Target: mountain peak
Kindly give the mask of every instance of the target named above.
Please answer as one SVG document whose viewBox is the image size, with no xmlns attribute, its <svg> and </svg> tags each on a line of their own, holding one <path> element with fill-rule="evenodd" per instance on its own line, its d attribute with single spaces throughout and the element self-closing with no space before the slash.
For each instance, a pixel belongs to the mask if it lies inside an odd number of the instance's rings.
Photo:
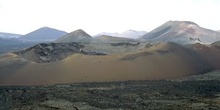
<svg viewBox="0 0 220 110">
<path fill-rule="evenodd" d="M 41 29 L 52 29 L 50 27 L 44 26 L 44 27 L 39 28 Z"/>
<path fill-rule="evenodd" d="M 85 30 L 79 29 L 77 30 L 76 30 L 70 33 L 70 34 L 83 35 L 87 36 L 88 37 L 92 37 L 84 31 Z"/>
<path fill-rule="evenodd" d="M 83 30 L 81 29 L 77 29 L 79 30 L 76 30 L 62 37 L 55 41 L 57 43 L 63 43 L 78 42 L 84 42 L 88 43 L 89 42 L 93 42 L 94 39 L 88 34 Z"/>
<path fill-rule="evenodd" d="M 25 35 L 20 37 L 20 39 L 25 41 L 40 42 L 44 42 L 53 41 L 66 34 L 66 32 L 56 29 L 48 27 L 42 27 L 40 28 L 35 30 Z"/>
<path fill-rule="evenodd" d="M 74 30 L 76 31 L 71 32 L 68 34 L 66 35 L 69 37 L 85 37 L 90 38 L 92 37 L 83 30 L 81 29 L 77 29 L 79 30 Z M 64 37 L 65 37 L 65 36 L 64 35 Z"/>
<path fill-rule="evenodd" d="M 77 32 L 86 32 L 82 29 L 76 29 L 78 30 L 74 30 Z"/>
<path fill-rule="evenodd" d="M 200 26 L 194 22 L 188 21 L 181 21 L 187 24 L 195 25 Z"/>
<path fill-rule="evenodd" d="M 208 44 L 220 39 L 220 35 L 218 32 L 207 29 L 201 27 L 197 24 L 193 22 L 189 21 L 169 21 L 160 26 L 148 33 L 143 36 L 142 39 L 149 41 L 156 42 L 174 42 L 182 44 L 192 44 L 198 42 L 204 43 L 208 43 Z"/>
<path fill-rule="evenodd" d="M 171 21 L 168 21 L 164 24 L 169 25 L 183 25 L 183 24 L 187 25 L 191 25 L 200 26 L 194 22 L 190 21 L 175 21 L 169 20 Z"/>
</svg>

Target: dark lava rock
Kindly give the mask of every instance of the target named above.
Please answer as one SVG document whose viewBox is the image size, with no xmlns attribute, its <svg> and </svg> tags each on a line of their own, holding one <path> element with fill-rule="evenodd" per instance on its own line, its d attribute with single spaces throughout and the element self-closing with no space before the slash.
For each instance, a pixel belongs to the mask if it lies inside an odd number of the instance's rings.
<svg viewBox="0 0 220 110">
<path fill-rule="evenodd" d="M 69 56 L 73 54 L 80 53 L 78 54 L 93 55 L 107 55 L 107 53 L 98 52 L 94 51 L 87 51 L 83 50 L 85 44 L 83 43 L 71 42 L 73 43 L 43 43 L 36 45 L 32 47 L 18 52 L 13 52 L 16 54 L 22 57 L 35 62 L 40 63 L 54 62 L 57 61 L 64 59 Z"/>
<path fill-rule="evenodd" d="M 102 82 L 66 84 L 61 84 L 53 85 L 21 87 L 22 86 L 4 86 L 0 87 L 0 110 L 52 110 L 56 109 L 67 110 L 101 110 L 105 109 L 112 110 L 116 110 L 120 109 L 127 110 L 159 110 L 175 110 L 179 109 L 190 110 L 197 110 L 220 109 L 220 82 L 215 80 L 209 81 L 169 81 L 161 80 L 159 81 L 132 81 L 110 82 Z"/>
</svg>

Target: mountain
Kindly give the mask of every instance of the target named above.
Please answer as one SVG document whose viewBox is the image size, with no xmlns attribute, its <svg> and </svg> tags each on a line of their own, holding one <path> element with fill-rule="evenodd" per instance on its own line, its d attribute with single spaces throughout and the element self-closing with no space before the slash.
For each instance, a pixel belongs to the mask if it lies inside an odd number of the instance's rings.
<svg viewBox="0 0 220 110">
<path fill-rule="evenodd" d="M 147 44 L 149 45 L 146 41 L 145 43 L 143 42 L 118 42 L 114 41 L 114 42 L 107 41 L 107 43 L 87 43 L 81 42 L 61 43 L 41 43 L 34 46 L 20 51 L 14 52 L 16 54 L 23 58 L 27 59 L 31 61 L 39 63 L 43 63 L 54 62 L 62 60 L 74 54 L 94 55 L 104 55 L 117 54 L 121 54 L 129 52 L 134 52 L 139 50 L 145 48 Z"/>
<path fill-rule="evenodd" d="M 220 80 L 220 71 L 218 70 L 214 70 L 216 71 L 212 71 L 204 74 L 194 75 L 182 78 L 183 79 L 178 79 L 181 81 L 201 81 L 214 80 L 215 81 Z"/>
<path fill-rule="evenodd" d="M 129 30 L 125 31 L 118 36 L 121 37 L 130 38 L 137 39 L 141 37 L 147 33 L 146 31 L 138 31 L 132 30 Z"/>
<path fill-rule="evenodd" d="M 79 30 L 76 30 L 68 34 L 67 34 L 60 38 L 55 41 L 55 43 L 64 43 L 77 42 L 92 43 L 96 42 L 95 39 L 94 40 L 91 36 L 81 29 L 77 29 Z"/>
<path fill-rule="evenodd" d="M 10 33 L 0 32 L 0 54 L 6 53 L 9 52 L 18 51 L 24 48 L 26 48 L 30 46 L 33 46 L 33 44 L 29 43 L 25 43 L 18 40 L 19 37 L 23 35 Z"/>
<path fill-rule="evenodd" d="M 27 48 L 36 44 L 32 42 L 23 42 L 15 38 L 10 38 L 12 39 L 4 39 L 0 40 L 0 54 L 3 54 L 9 52 L 19 51 L 25 48 Z"/>
<path fill-rule="evenodd" d="M 94 37 L 103 36 L 101 35 L 110 36 L 121 37 L 126 38 L 137 39 L 141 37 L 147 33 L 146 31 L 140 31 L 132 30 L 129 30 L 125 31 L 121 33 L 108 33 L 104 32 L 97 35 Z"/>
<path fill-rule="evenodd" d="M 137 42 L 139 41 L 131 38 L 129 38 L 117 37 L 105 35 L 99 35 L 101 36 L 94 37 L 94 38 L 106 43 L 110 43 L 119 42 Z"/>
<path fill-rule="evenodd" d="M 59 30 L 48 27 L 43 27 L 41 28 L 36 30 L 20 37 L 19 39 L 23 41 L 39 42 L 51 42 L 56 40 L 62 36 L 68 33 L 65 32 L 60 30 Z"/>
<path fill-rule="evenodd" d="M 210 44 L 216 41 L 220 40 L 220 33 L 218 33 L 218 32 L 203 28 L 196 24 L 196 23 L 188 21 L 169 21 L 148 33 L 144 35 L 141 39 L 144 40 L 155 42 L 174 42 L 182 44 L 192 44 L 197 42 Z"/>
<path fill-rule="evenodd" d="M 10 33 L 0 32 L 0 39 L 12 39 L 17 38 L 21 36 L 23 35 Z"/>
<path fill-rule="evenodd" d="M 208 46 L 201 44 L 194 44 L 185 46 L 173 43 L 156 43 L 150 46 L 150 43 L 126 44 L 128 43 L 117 45 L 107 44 L 112 46 L 109 51 L 115 51 L 107 55 L 105 54 L 93 54 L 94 50 L 91 46 L 91 44 L 82 43 L 67 43 L 61 44 L 52 43 L 48 44 L 43 44 L 37 45 L 25 51 L 21 51 L 18 53 L 9 53 L 0 56 L 0 85 L 31 85 L 52 84 L 63 83 L 86 82 L 100 82 L 113 81 L 136 80 L 149 80 L 170 79 L 181 78 L 192 75 L 201 74 L 220 69 L 220 57 L 219 59 L 220 49 L 212 46 Z M 55 59 L 51 62 L 35 62 L 39 58 L 44 60 Z M 69 54 L 65 58 L 57 57 L 55 56 L 60 54 L 64 55 Z M 128 49 L 129 51 L 120 54 L 121 49 Z M 86 49 L 90 50 L 91 54 L 86 54 Z M 92 44 L 94 46 L 100 44 Z M 50 53 L 54 51 L 54 55 Z M 73 52 L 70 54 L 65 52 Z M 98 46 L 98 49 L 103 46 Z M 67 45 L 70 48 L 66 48 Z M 118 51 L 119 53 L 113 53 Z"/>
<path fill-rule="evenodd" d="M 51 28 L 47 27 L 44 27 L 29 33 L 25 35 L 14 34 L 8 33 L 0 33 L 0 54 L 6 53 L 9 52 L 18 51 L 28 47 L 33 46 L 39 43 L 44 42 L 49 42 L 53 41 L 62 36 L 66 34 L 66 32 Z"/>
<path fill-rule="evenodd" d="M 119 37 L 120 35 L 121 34 L 116 32 L 114 33 L 107 32 L 104 32 L 100 33 L 94 36 L 94 37 L 98 37 L 103 35 L 108 36 L 112 36 Z"/>
<path fill-rule="evenodd" d="M 217 41 L 213 43 L 210 45 L 214 47 L 220 48 L 220 41 Z"/>
</svg>

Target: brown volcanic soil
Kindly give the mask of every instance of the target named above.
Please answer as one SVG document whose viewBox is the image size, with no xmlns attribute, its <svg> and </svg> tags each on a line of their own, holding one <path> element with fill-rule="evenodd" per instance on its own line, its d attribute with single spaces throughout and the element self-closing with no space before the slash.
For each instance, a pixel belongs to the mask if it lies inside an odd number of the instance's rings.
<svg viewBox="0 0 220 110">
<path fill-rule="evenodd" d="M 145 80 L 168 79 L 179 78 L 184 77 L 189 75 L 200 74 L 208 72 L 218 68 L 218 65 L 213 65 L 209 59 L 204 59 L 202 55 L 195 51 L 176 44 L 170 43 L 161 43 L 138 51 L 120 54 L 114 54 L 102 56 L 92 55 L 86 55 L 78 53 L 72 55 L 67 57 L 66 59 L 55 62 L 45 63 L 37 63 L 29 61 L 14 54 L 8 54 L 1 56 L 0 65 L 0 69 L 1 73 L 0 82 L 1 85 L 32 85 L 51 84 L 60 83 L 83 82 L 91 82 L 95 81 L 99 82 L 112 81 L 135 80 Z M 199 51 L 201 54 L 204 51 Z M 209 54 L 213 55 L 214 53 Z"/>
</svg>

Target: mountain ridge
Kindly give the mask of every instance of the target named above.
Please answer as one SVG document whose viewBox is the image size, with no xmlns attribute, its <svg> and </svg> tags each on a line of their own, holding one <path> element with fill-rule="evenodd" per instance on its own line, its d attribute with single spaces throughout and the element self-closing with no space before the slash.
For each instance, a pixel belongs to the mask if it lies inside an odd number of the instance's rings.
<svg viewBox="0 0 220 110">
<path fill-rule="evenodd" d="M 9 33 L 4 32 L 0 32 L 0 39 L 12 39 L 17 38 L 23 35 L 19 34 Z"/>
<path fill-rule="evenodd" d="M 97 37 L 102 35 L 111 36 L 117 37 L 128 38 L 137 39 L 141 37 L 148 32 L 144 31 L 138 31 L 130 29 L 131 30 L 127 30 L 121 33 L 116 33 L 118 32 L 113 33 L 109 33 L 105 32 L 99 33 L 99 34 L 94 37 Z"/>
<path fill-rule="evenodd" d="M 146 34 L 140 39 L 154 42 L 174 42 L 182 44 L 192 44 L 198 42 L 203 43 L 207 43 L 209 44 L 214 42 L 220 40 L 220 33 L 217 32 L 212 30 L 203 28 L 201 27 L 197 24 L 193 22 L 189 21 L 169 21 L 165 23 L 158 27 Z"/>
</svg>

